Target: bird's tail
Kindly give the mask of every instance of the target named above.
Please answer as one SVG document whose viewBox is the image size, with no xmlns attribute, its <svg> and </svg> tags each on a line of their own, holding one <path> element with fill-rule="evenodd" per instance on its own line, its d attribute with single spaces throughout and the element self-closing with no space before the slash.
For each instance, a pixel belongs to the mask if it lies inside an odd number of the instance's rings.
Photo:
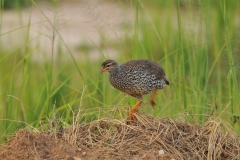
<svg viewBox="0 0 240 160">
<path fill-rule="evenodd" d="M 170 84 L 168 79 L 164 76 L 165 83 L 168 85 Z"/>
</svg>

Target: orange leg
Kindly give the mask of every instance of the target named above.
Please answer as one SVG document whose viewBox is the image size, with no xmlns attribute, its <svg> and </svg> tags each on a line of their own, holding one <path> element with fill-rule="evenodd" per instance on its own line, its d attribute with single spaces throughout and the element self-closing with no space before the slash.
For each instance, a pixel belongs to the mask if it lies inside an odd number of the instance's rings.
<svg viewBox="0 0 240 160">
<path fill-rule="evenodd" d="M 138 100 L 138 101 L 130 111 L 129 115 L 130 119 L 130 120 L 134 120 L 135 116 L 134 117 L 134 113 L 141 104 L 143 101 L 142 100 Z"/>
<path fill-rule="evenodd" d="M 156 93 L 157 95 L 157 90 L 158 89 L 154 90 L 152 95 L 150 99 L 150 102 L 152 106 L 155 106 L 156 105 L 155 101 Z"/>
</svg>

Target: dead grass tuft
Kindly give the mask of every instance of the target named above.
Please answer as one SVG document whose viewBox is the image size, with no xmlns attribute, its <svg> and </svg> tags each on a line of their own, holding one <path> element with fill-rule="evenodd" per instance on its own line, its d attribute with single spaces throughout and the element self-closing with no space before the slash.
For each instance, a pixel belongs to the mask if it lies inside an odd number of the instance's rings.
<svg viewBox="0 0 240 160">
<path fill-rule="evenodd" d="M 159 118 L 155 118 L 138 113 L 136 116 L 137 120 L 131 123 L 127 124 L 128 122 L 124 120 L 110 119 L 103 119 L 91 122 L 86 124 L 82 124 L 65 129 L 58 132 L 57 137 L 45 132 L 35 133 L 21 130 L 17 132 L 13 138 L 0 148 L 0 159 L 70 159 L 105 159 L 177 159 L 238 159 L 240 154 L 240 139 L 238 135 L 230 130 L 224 123 L 214 120 L 207 121 L 203 126 L 187 124 L 179 121 L 168 120 Z"/>
<path fill-rule="evenodd" d="M 155 118 L 141 114 L 137 114 L 137 120 L 133 123 L 128 124 L 124 121 L 113 119 L 103 119 L 79 126 L 76 130 L 77 135 L 73 135 L 77 139 L 76 143 L 72 144 L 84 149 L 89 153 L 93 154 L 95 159 L 132 159 L 134 158 L 139 159 L 143 158 L 156 159 L 231 159 L 236 159 L 239 157 L 240 147 L 240 140 L 238 135 L 230 131 L 226 126 L 215 120 L 207 121 L 204 126 L 192 125 L 177 121 L 172 121 L 159 118 Z M 71 134 L 73 133 L 71 127 L 63 132 L 59 138 L 65 141 L 71 142 Z"/>
</svg>

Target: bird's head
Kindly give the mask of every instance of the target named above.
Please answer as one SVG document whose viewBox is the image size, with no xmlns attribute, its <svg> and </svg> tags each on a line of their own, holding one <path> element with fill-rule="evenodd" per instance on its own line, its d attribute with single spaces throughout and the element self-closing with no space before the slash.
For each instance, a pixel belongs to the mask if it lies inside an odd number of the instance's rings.
<svg viewBox="0 0 240 160">
<path fill-rule="evenodd" d="M 100 71 L 100 73 L 107 72 L 111 72 L 115 70 L 118 66 L 117 62 L 116 62 L 113 60 L 107 60 L 102 63 L 102 67 Z"/>
</svg>

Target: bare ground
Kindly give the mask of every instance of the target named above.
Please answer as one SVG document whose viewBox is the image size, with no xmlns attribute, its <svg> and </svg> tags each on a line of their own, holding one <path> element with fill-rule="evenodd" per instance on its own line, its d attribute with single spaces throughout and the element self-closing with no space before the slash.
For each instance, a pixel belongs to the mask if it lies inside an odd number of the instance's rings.
<svg viewBox="0 0 240 160">
<path fill-rule="evenodd" d="M 55 134 L 48 132 L 32 132 L 24 130 L 17 131 L 13 137 L 7 143 L 0 147 L 0 159 L 13 160 L 13 159 L 24 160 L 38 160 L 42 159 L 51 160 L 59 159 L 73 160 L 116 159 L 138 159 L 191 159 L 239 159 L 240 151 L 240 138 L 236 133 L 230 130 L 223 122 L 221 123 L 216 120 L 209 120 L 202 126 L 189 124 L 178 121 L 168 120 L 159 118 L 155 118 L 138 113 L 136 114 L 137 120 L 130 123 L 126 120 L 110 119 L 103 119 L 91 122 L 87 124 L 82 124 L 65 129 L 61 129 Z"/>
</svg>

